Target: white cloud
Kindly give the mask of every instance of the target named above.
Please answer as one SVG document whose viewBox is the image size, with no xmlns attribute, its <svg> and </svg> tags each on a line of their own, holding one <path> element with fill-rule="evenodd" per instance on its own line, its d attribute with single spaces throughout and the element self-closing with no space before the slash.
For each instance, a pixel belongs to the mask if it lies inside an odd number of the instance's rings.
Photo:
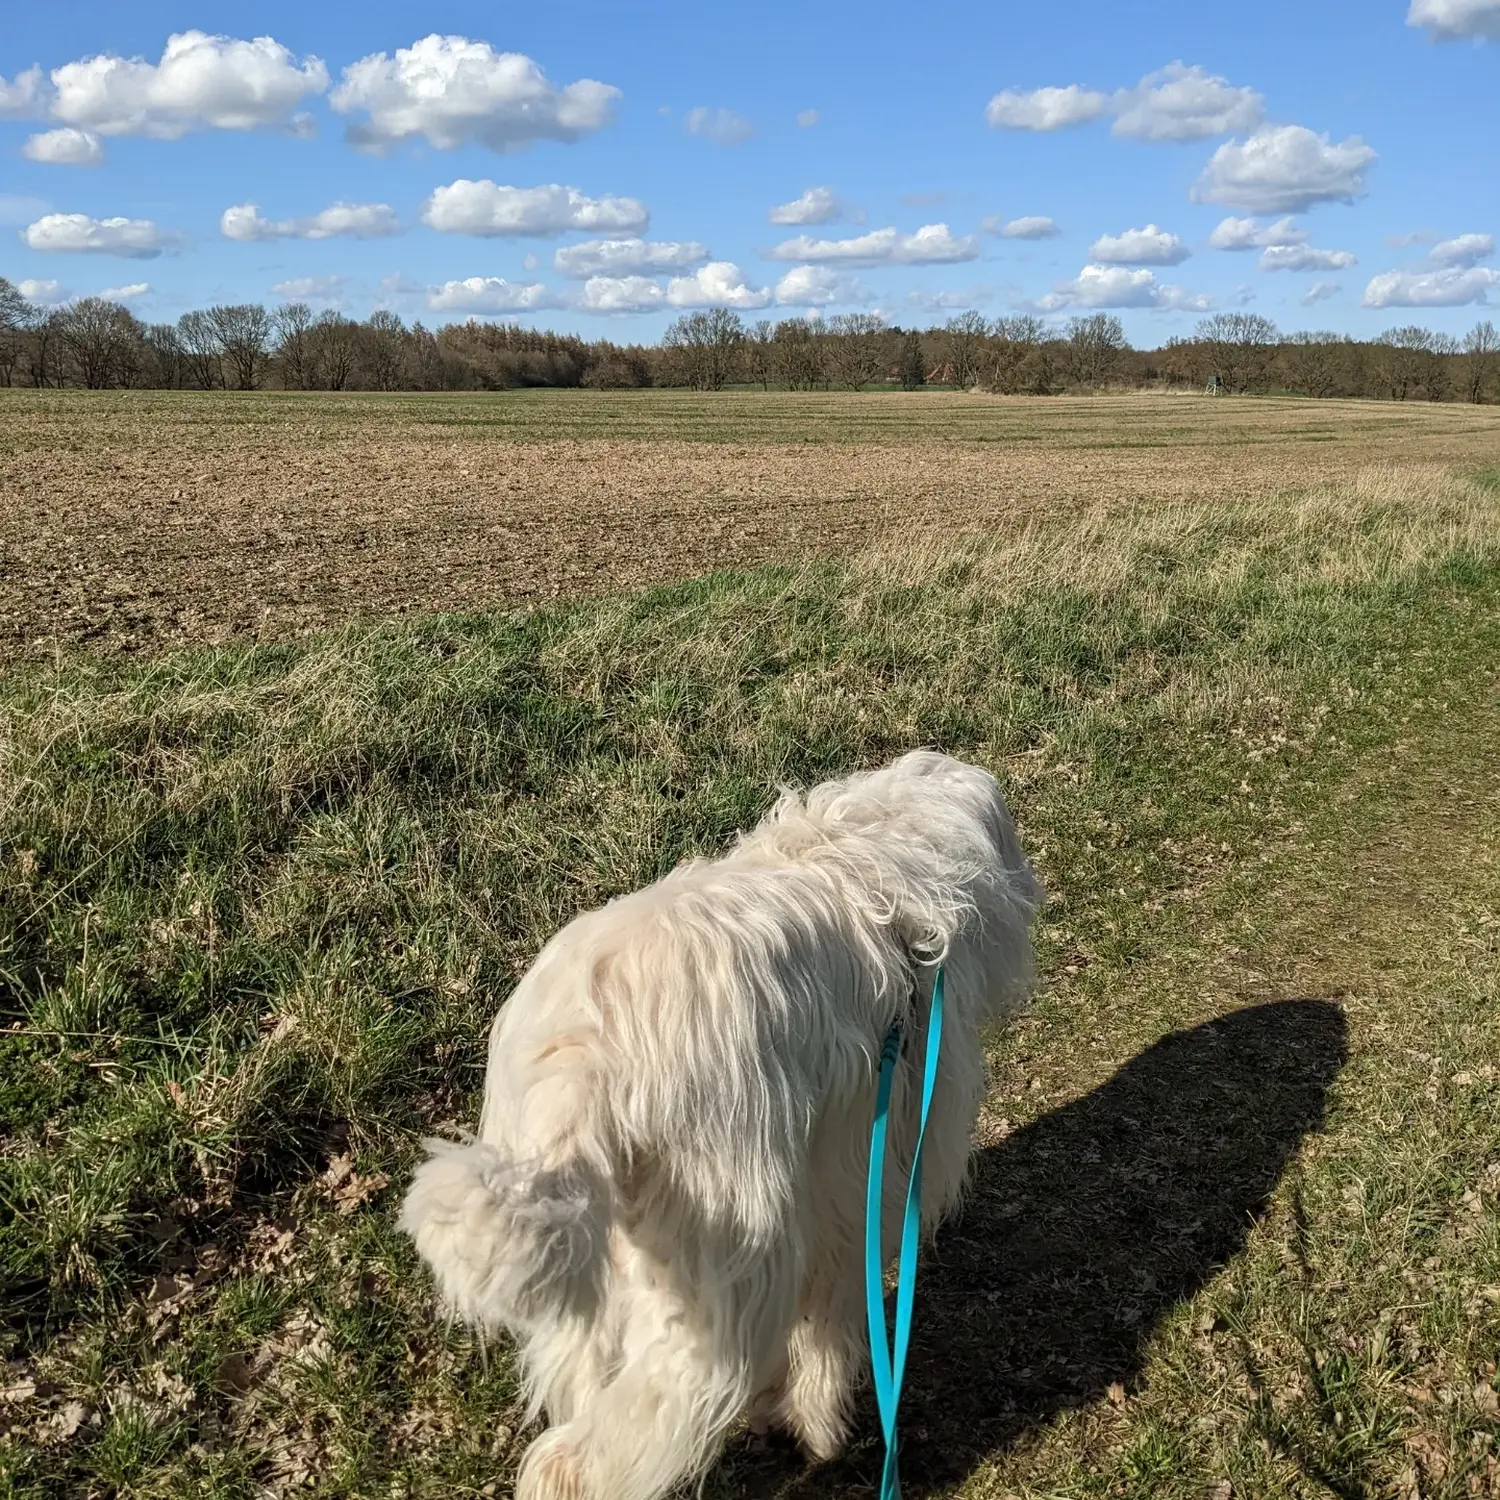
<svg viewBox="0 0 1500 1500">
<path fill-rule="evenodd" d="M 1485 267 L 1452 267 L 1426 272 L 1408 272 L 1392 271 L 1375 275 L 1367 285 L 1363 299 L 1364 306 L 1375 308 L 1459 306 L 1485 302 L 1487 290 L 1500 285 L 1500 271 Z"/>
<path fill-rule="evenodd" d="M 172 140 L 205 127 L 229 130 L 282 129 L 305 132 L 311 121 L 296 112 L 306 97 L 322 93 L 328 86 L 328 72 L 322 60 L 310 56 L 299 62 L 289 50 L 268 36 L 246 41 L 192 30 L 170 36 L 158 64 L 104 53 L 52 70 L 49 114 L 58 121 L 105 136 L 135 135 Z"/>
<path fill-rule="evenodd" d="M 379 283 L 382 290 L 387 296 L 409 296 L 424 292 L 428 289 L 424 285 L 409 278 L 403 272 L 392 272 L 381 277 Z"/>
<path fill-rule="evenodd" d="M 906 302 L 908 306 L 935 313 L 973 310 L 986 305 L 992 300 L 993 292 L 990 287 L 976 286 L 966 290 L 933 292 L 916 290 L 907 293 Z"/>
<path fill-rule="evenodd" d="M 0 76 L 0 118 L 15 117 L 25 118 L 33 117 L 45 111 L 45 91 L 40 67 L 34 66 L 16 74 L 10 82 Z"/>
<path fill-rule="evenodd" d="M 1142 79 L 1135 89 L 1118 91 L 1112 105 L 1117 114 L 1112 129 L 1115 135 L 1149 141 L 1194 141 L 1227 134 L 1252 131 L 1263 121 L 1263 97 L 1251 88 L 1232 86 L 1225 78 L 1207 73 L 1204 69 L 1177 61 Z"/>
<path fill-rule="evenodd" d="M 101 289 L 97 294 L 101 298 L 118 302 L 128 302 L 148 295 L 151 291 L 150 283 L 132 283 L 125 285 Z"/>
<path fill-rule="evenodd" d="M 1407 19 L 1407 25 L 1425 27 L 1434 39 L 1482 38 L 1500 39 L 1500 0 L 1412 0 Z"/>
<path fill-rule="evenodd" d="M 820 120 L 820 113 L 816 108 L 800 111 L 796 116 L 796 124 L 803 128 L 809 128 L 817 125 Z"/>
<path fill-rule="evenodd" d="M 1243 142 L 1228 141 L 1217 149 L 1189 194 L 1194 201 L 1239 207 L 1253 213 L 1296 213 L 1321 202 L 1351 202 L 1363 192 L 1365 173 L 1378 154 L 1356 135 L 1337 143 L 1300 125 L 1266 126 Z"/>
<path fill-rule="evenodd" d="M 103 162 L 105 154 L 99 136 L 69 126 L 32 135 L 23 145 L 22 155 L 35 162 L 52 165 L 93 166 Z"/>
<path fill-rule="evenodd" d="M 1296 272 L 1343 270 L 1356 264 L 1358 258 L 1349 251 L 1319 249 L 1305 244 L 1267 247 L 1260 256 L 1257 263 L 1259 269 L 1266 271 L 1282 270 Z"/>
<path fill-rule="evenodd" d="M 152 258 L 160 254 L 166 241 L 157 225 L 150 220 L 115 217 L 99 220 L 83 214 L 54 213 L 43 216 L 25 229 L 22 237 L 32 250 L 55 252 L 112 254 L 130 258 Z"/>
<path fill-rule="evenodd" d="M 1154 223 L 1148 223 L 1144 228 L 1127 230 L 1116 236 L 1101 236 L 1090 248 L 1089 254 L 1095 263 L 1122 265 L 1176 265 L 1188 258 L 1192 252 L 1176 235 L 1162 229 Z"/>
<path fill-rule="evenodd" d="M 1047 312 L 1073 307 L 1086 309 L 1127 308 L 1203 311 L 1212 305 L 1206 294 L 1192 293 L 1180 287 L 1159 282 L 1152 271 L 1145 269 L 1130 270 L 1124 267 L 1090 264 L 1084 266 L 1076 278 L 1057 287 L 1053 292 L 1040 299 L 1037 305 Z"/>
<path fill-rule="evenodd" d="M 40 306 L 55 306 L 66 300 L 66 293 L 57 280 L 24 279 L 16 283 L 17 290 L 28 300 Z"/>
<path fill-rule="evenodd" d="M 559 249 L 553 257 L 554 268 L 561 274 L 576 278 L 602 276 L 615 278 L 685 269 L 708 259 L 711 251 L 700 242 L 650 242 L 637 238 L 591 240 Z"/>
<path fill-rule="evenodd" d="M 1290 216 L 1281 218 L 1266 226 L 1259 226 L 1254 218 L 1236 218 L 1231 216 L 1222 220 L 1207 239 L 1210 248 L 1229 251 L 1242 251 L 1304 244 L 1308 237 L 1307 232 L 1298 227 Z"/>
<path fill-rule="evenodd" d="M 1301 299 L 1302 306 L 1310 306 L 1338 295 L 1341 290 L 1340 283 L 1328 280 L 1319 280 L 1312 283 L 1304 293 Z"/>
<path fill-rule="evenodd" d="M 771 223 L 781 225 L 813 225 L 845 220 L 863 222 L 863 212 L 842 202 L 828 186 L 814 186 L 807 189 L 796 199 L 768 210 L 768 218 Z"/>
<path fill-rule="evenodd" d="M 527 312 L 561 306 L 560 300 L 542 283 L 511 283 L 500 277 L 476 277 L 459 280 L 451 280 L 429 290 L 427 304 L 431 310 L 477 314 L 489 314 Z"/>
<path fill-rule="evenodd" d="M 776 283 L 775 294 L 777 303 L 786 306 L 813 308 L 839 304 L 861 303 L 868 300 L 868 294 L 856 279 L 825 266 L 803 265 L 792 268 Z"/>
<path fill-rule="evenodd" d="M 939 264 L 972 260 L 978 256 L 978 245 L 973 236 L 954 238 L 945 223 L 925 225 L 910 235 L 901 235 L 891 226 L 859 236 L 840 240 L 820 240 L 804 235 L 782 242 L 765 253 L 768 259 L 872 266 L 882 264 Z"/>
<path fill-rule="evenodd" d="M 359 238 L 384 237 L 398 233 L 401 227 L 393 209 L 387 204 L 351 204 L 338 202 L 314 215 L 272 222 L 260 216 L 257 205 L 250 203 L 229 207 L 221 216 L 221 232 L 225 237 L 242 242 L 268 241 L 285 238 L 317 240 L 340 236 Z"/>
<path fill-rule="evenodd" d="M 1062 231 L 1052 218 L 1045 216 L 1024 216 L 1008 220 L 1002 215 L 991 215 L 982 220 L 980 226 L 983 231 L 1000 237 L 1029 240 L 1057 237 Z"/>
<path fill-rule="evenodd" d="M 493 180 L 460 179 L 436 189 L 423 207 L 423 222 L 440 232 L 487 236 L 526 236 L 549 237 L 572 230 L 630 234 L 646 229 L 650 213 L 637 199 L 608 196 L 594 200 L 574 188 L 554 184 L 530 188 L 497 185 Z"/>
<path fill-rule="evenodd" d="M 1434 245 L 1429 252 L 1429 259 L 1440 265 L 1471 267 L 1482 259 L 1490 257 L 1495 251 L 1495 241 L 1492 235 L 1487 234 L 1471 233 L 1444 240 Z"/>
<path fill-rule="evenodd" d="M 381 51 L 347 66 L 329 101 L 341 114 L 366 116 L 348 127 L 350 141 L 368 150 L 383 151 L 419 138 L 442 150 L 475 143 L 503 152 L 520 150 L 539 140 L 573 142 L 610 124 L 620 90 L 589 78 L 556 89 L 533 59 L 518 53 L 497 53 L 486 42 L 432 34 L 389 56 Z"/>
<path fill-rule="evenodd" d="M 661 307 L 665 303 L 666 291 L 660 283 L 644 276 L 633 275 L 622 277 L 597 276 L 588 279 L 574 303 L 583 311 L 606 314 L 643 312 Z"/>
<path fill-rule="evenodd" d="M 764 307 L 771 302 L 773 294 L 769 288 L 755 289 L 748 285 L 740 268 L 732 262 L 716 261 L 707 264 L 691 275 L 672 278 L 667 284 L 666 299 L 671 306 L 689 308 L 718 307 L 740 309 L 756 309 Z"/>
<path fill-rule="evenodd" d="M 274 294 L 288 299 L 327 302 L 336 301 L 349 279 L 340 273 L 292 278 L 274 284 L 271 289 Z"/>
<path fill-rule="evenodd" d="M 992 97 L 985 109 L 985 118 L 991 127 L 1047 132 L 1089 122 L 1106 113 L 1110 103 L 1107 95 L 1075 85 L 1063 87 L 1045 87 L 1029 92 L 1003 91 Z"/>
<path fill-rule="evenodd" d="M 690 135 L 709 140 L 721 146 L 738 146 L 748 140 L 754 133 L 753 127 L 746 118 L 729 109 L 698 106 L 689 111 L 685 121 L 685 128 Z"/>
</svg>

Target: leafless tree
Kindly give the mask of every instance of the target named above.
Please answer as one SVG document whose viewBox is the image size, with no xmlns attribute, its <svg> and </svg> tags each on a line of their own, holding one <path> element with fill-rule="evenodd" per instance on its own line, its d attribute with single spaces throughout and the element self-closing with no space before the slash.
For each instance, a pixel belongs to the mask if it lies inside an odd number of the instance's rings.
<svg viewBox="0 0 1500 1500">
<path fill-rule="evenodd" d="M 0 276 L 0 382 L 8 387 L 11 383 L 12 374 L 21 356 L 23 335 L 30 325 L 33 317 L 33 309 L 27 298 L 6 278 Z"/>
<path fill-rule="evenodd" d="M 375 389 L 383 391 L 395 390 L 401 388 L 405 350 L 405 327 L 398 313 L 380 308 L 372 313 L 366 324 L 363 355 L 364 374 Z"/>
<path fill-rule="evenodd" d="M 961 389 L 968 390 L 977 381 L 988 328 L 985 318 L 976 311 L 967 311 L 948 320 L 944 329 L 944 348 L 946 360 L 952 370 L 953 383 Z"/>
<path fill-rule="evenodd" d="M 884 320 L 876 314 L 847 313 L 837 315 L 828 320 L 826 338 L 829 368 L 835 382 L 852 390 L 859 390 L 883 374 L 887 368 Z"/>
<path fill-rule="evenodd" d="M 219 341 L 224 359 L 234 376 L 236 387 L 241 390 L 257 390 L 268 357 L 271 334 L 271 319 L 260 303 L 210 306 L 206 315 Z"/>
<path fill-rule="evenodd" d="M 138 361 L 132 361 L 132 347 L 140 339 L 140 325 L 124 306 L 98 297 L 86 297 L 72 304 L 59 314 L 57 334 L 77 381 L 88 389 L 103 389 L 126 381 L 127 373 Z"/>
<path fill-rule="evenodd" d="M 1380 380 L 1393 399 L 1404 401 L 1421 382 L 1432 350 L 1434 337 L 1430 330 L 1417 325 L 1405 325 L 1389 330 L 1377 340 L 1377 368 Z"/>
<path fill-rule="evenodd" d="M 307 303 L 298 301 L 281 304 L 271 315 L 275 342 L 275 354 L 279 364 L 283 386 L 287 389 L 305 390 L 311 388 L 313 373 L 312 331 L 314 323 L 312 311 Z"/>
<path fill-rule="evenodd" d="M 1432 337 L 1423 371 L 1423 381 L 1424 393 L 1427 400 L 1436 402 L 1448 400 L 1453 386 L 1454 367 L 1460 347 L 1458 340 L 1446 332 L 1434 332 Z"/>
<path fill-rule="evenodd" d="M 1120 319 L 1112 314 L 1098 313 L 1070 319 L 1068 324 L 1066 355 L 1069 377 L 1078 384 L 1097 388 L 1103 385 L 1113 371 L 1121 354 L 1128 346 Z"/>
<path fill-rule="evenodd" d="M 1337 347 L 1340 341 L 1337 334 L 1329 332 L 1302 332 L 1291 334 L 1281 345 L 1281 360 L 1287 384 L 1294 390 L 1315 398 L 1323 398 L 1332 394 L 1337 386 Z"/>
<path fill-rule="evenodd" d="M 359 326 L 334 309 L 328 309 L 318 315 L 312 326 L 310 337 L 315 386 L 334 391 L 341 391 L 347 388 L 357 367 L 359 351 Z"/>
<path fill-rule="evenodd" d="M 663 337 L 662 345 L 679 359 L 686 381 L 698 390 L 719 391 L 732 379 L 744 335 L 743 324 L 738 314 L 728 309 L 715 308 L 682 315 L 670 325 Z"/>
<path fill-rule="evenodd" d="M 1468 401 L 1478 404 L 1484 401 L 1486 392 L 1500 367 L 1500 335 L 1491 321 L 1486 320 L 1476 325 L 1466 336 L 1463 345 L 1464 360 L 1462 367 L 1463 390 Z"/>
<path fill-rule="evenodd" d="M 1217 374 L 1227 389 L 1234 393 L 1242 393 L 1265 385 L 1278 335 L 1274 321 L 1257 314 L 1233 312 L 1216 314 L 1199 322 L 1195 329 L 1195 338 L 1205 346 L 1211 367 L 1209 374 Z"/>
<path fill-rule="evenodd" d="M 150 384 L 167 389 L 180 389 L 187 383 L 188 376 L 186 355 L 176 326 L 172 324 L 151 324 L 143 332 L 143 345 L 146 358 L 146 374 Z"/>
<path fill-rule="evenodd" d="M 989 331 L 988 357 L 989 369 L 988 382 L 991 390 L 1012 395 L 1024 388 L 1028 378 L 1028 364 L 1046 337 L 1046 328 L 1041 318 L 1034 315 L 1017 315 L 997 319 Z"/>
<path fill-rule="evenodd" d="M 206 312 L 194 310 L 184 314 L 178 321 L 177 330 L 190 376 L 194 385 L 203 389 L 217 389 L 223 385 L 222 346 L 217 332 Z"/>
<path fill-rule="evenodd" d="M 779 321 L 774 332 L 774 363 L 778 380 L 791 391 L 813 390 L 825 379 L 824 352 L 821 323 L 800 318 Z"/>
<path fill-rule="evenodd" d="M 762 319 L 756 322 L 750 330 L 745 343 L 746 365 L 751 378 L 762 385 L 763 390 L 768 390 L 775 370 L 775 328 L 769 320 Z"/>
</svg>

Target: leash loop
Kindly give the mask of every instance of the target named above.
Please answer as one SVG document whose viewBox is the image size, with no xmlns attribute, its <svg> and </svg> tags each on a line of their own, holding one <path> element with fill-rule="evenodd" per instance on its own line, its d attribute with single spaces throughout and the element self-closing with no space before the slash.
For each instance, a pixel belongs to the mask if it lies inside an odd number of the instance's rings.
<svg viewBox="0 0 1500 1500">
<path fill-rule="evenodd" d="M 882 1045 L 880 1073 L 872 1131 L 866 1218 L 866 1281 L 868 1326 L 876 1398 L 885 1441 L 885 1455 L 879 1492 L 880 1500 L 899 1500 L 897 1416 L 911 1329 L 920 1235 L 921 1170 L 924 1139 L 938 1071 L 944 1009 L 944 973 L 940 965 L 935 973 L 928 1023 L 919 1126 L 913 1153 L 902 1227 L 895 1303 L 894 1346 L 888 1335 L 883 1294 L 882 1215 L 883 1179 L 889 1109 L 895 1067 L 901 1049 L 902 1029 L 899 1016 Z"/>
</svg>

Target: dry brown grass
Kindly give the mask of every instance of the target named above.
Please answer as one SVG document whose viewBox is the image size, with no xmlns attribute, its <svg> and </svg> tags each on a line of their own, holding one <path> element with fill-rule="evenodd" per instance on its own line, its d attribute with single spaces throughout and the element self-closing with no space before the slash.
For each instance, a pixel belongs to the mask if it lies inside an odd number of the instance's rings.
<svg viewBox="0 0 1500 1500">
<path fill-rule="evenodd" d="M 1240 503 L 1347 479 L 1354 470 L 1408 473 L 1491 460 L 1500 446 L 1500 408 L 1155 397 L 1079 399 L 984 398 L 939 393 L 836 395 L 539 392 L 450 396 L 400 396 L 0 391 L 0 661 L 89 646 L 149 653 L 178 644 L 298 635 L 359 616 L 476 608 L 635 588 L 727 567 L 852 553 L 884 539 L 996 532 L 1022 515 L 1228 497 Z"/>
</svg>

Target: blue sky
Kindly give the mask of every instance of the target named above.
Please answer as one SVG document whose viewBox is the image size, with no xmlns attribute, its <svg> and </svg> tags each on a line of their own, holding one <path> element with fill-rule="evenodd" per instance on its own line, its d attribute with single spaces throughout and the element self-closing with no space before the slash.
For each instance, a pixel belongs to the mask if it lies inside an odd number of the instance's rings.
<svg viewBox="0 0 1500 1500">
<path fill-rule="evenodd" d="M 1258 5 L 1076 2 L 1065 7 L 768 3 L 749 10 L 677 3 L 546 6 L 166 3 L 8 6 L 0 47 L 0 271 L 42 301 L 111 290 L 152 321 L 215 301 L 306 299 L 362 316 L 378 305 L 433 323 L 477 314 L 625 340 L 652 339 L 684 308 L 731 304 L 749 319 L 862 309 L 923 326 L 971 306 L 987 314 L 1117 311 L 1140 345 L 1188 331 L 1205 310 L 1251 308 L 1289 329 L 1331 327 L 1364 336 L 1411 320 L 1460 333 L 1500 302 L 1500 118 L 1500 0 L 1262 0 Z"/>
</svg>

